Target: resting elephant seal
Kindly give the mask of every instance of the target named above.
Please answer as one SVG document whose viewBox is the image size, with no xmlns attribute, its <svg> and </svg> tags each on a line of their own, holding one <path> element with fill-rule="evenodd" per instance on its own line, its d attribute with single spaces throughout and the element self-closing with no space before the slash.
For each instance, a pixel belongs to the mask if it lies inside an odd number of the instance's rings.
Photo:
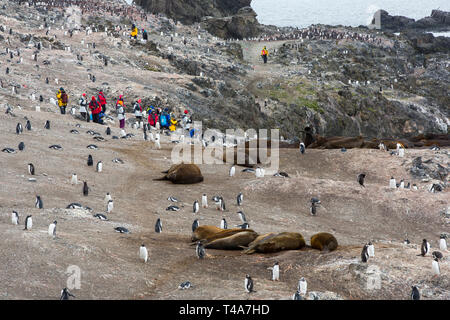
<svg viewBox="0 0 450 320">
<path fill-rule="evenodd" d="M 241 232 L 239 232 L 227 237 L 222 238 L 214 240 L 206 244 L 205 248 L 211 249 L 232 250 L 240 250 L 244 247 L 248 246 L 248 244 L 252 242 L 259 235 L 253 231 L 248 231 L 248 229 Z"/>
<path fill-rule="evenodd" d="M 311 237 L 311 246 L 312 248 L 317 249 L 321 251 L 331 251 L 335 250 L 338 246 L 338 243 L 336 239 L 332 234 L 328 233 L 317 233 Z"/>
<path fill-rule="evenodd" d="M 270 234 L 265 237 L 263 237 L 258 241 L 254 241 L 249 245 L 248 249 L 243 252 L 247 254 L 251 254 L 256 252 L 261 253 L 271 253 L 280 251 L 285 250 L 296 250 L 305 247 L 305 241 L 303 237 L 300 233 L 286 232 L 275 234 Z"/>
<path fill-rule="evenodd" d="M 168 180 L 175 184 L 192 184 L 202 182 L 204 179 L 198 166 L 194 164 L 187 164 L 181 163 L 183 164 L 172 165 L 168 171 L 164 172 L 166 175 L 159 179 L 154 179 L 155 181 L 159 181 Z"/>
<path fill-rule="evenodd" d="M 223 229 L 213 226 L 204 225 L 206 226 L 199 226 L 193 233 L 191 240 L 194 242 L 200 240 L 203 242 L 210 243 L 215 240 L 228 237 L 241 232 L 255 232 L 251 229 L 243 229 L 239 228 L 231 229 Z"/>
</svg>

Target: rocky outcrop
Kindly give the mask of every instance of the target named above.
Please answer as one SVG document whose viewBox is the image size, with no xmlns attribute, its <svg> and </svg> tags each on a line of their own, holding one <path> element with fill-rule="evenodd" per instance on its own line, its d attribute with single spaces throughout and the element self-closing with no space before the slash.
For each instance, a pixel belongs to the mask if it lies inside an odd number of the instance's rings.
<svg viewBox="0 0 450 320">
<path fill-rule="evenodd" d="M 406 35 L 409 40 L 411 44 L 418 52 L 426 54 L 430 53 L 441 52 L 447 53 L 450 52 L 450 37 L 434 37 L 432 33 L 427 33 L 407 32 Z"/>
<path fill-rule="evenodd" d="M 378 10 L 375 14 L 372 24 L 375 24 L 377 15 L 380 14 L 380 18 L 381 30 L 386 31 L 393 32 L 397 32 L 409 30 L 424 31 L 450 31 L 450 12 L 448 12 L 437 10 L 432 10 L 431 16 L 423 18 L 417 21 L 413 19 L 402 16 L 391 16 L 387 11 L 383 10 Z"/>
</svg>

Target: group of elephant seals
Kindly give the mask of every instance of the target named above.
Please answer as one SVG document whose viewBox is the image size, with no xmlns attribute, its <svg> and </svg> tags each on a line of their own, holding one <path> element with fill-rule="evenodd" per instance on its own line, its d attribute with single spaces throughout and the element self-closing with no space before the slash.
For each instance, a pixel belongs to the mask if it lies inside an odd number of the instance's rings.
<svg viewBox="0 0 450 320">
<path fill-rule="evenodd" d="M 198 166 L 194 164 L 186 164 L 182 163 L 180 164 L 172 165 L 168 171 L 162 173 L 167 174 L 163 177 L 158 179 L 153 179 L 156 181 L 161 181 L 168 180 L 175 184 L 193 184 L 203 182 L 204 179 Z"/>
<path fill-rule="evenodd" d="M 216 240 L 226 238 L 234 235 L 238 233 L 247 232 L 253 232 L 256 234 L 255 239 L 257 235 L 252 229 L 243 229 L 239 228 L 229 229 L 223 229 L 213 226 L 207 225 L 203 225 L 205 226 L 200 226 L 196 228 L 192 235 L 191 240 L 192 242 L 201 241 L 205 243 L 210 243 Z M 252 240 L 247 243 L 252 241 Z"/>
<path fill-rule="evenodd" d="M 306 246 L 305 241 L 303 237 L 300 233 L 288 232 L 284 232 L 276 234 L 272 233 L 266 234 L 257 238 L 256 240 L 249 244 L 248 248 L 243 253 L 250 254 L 257 252 L 260 253 L 269 253 L 278 252 L 284 250 L 296 250 L 301 249 Z"/>
<path fill-rule="evenodd" d="M 323 232 L 322 233 L 318 233 L 312 236 L 311 239 L 311 247 L 318 250 L 327 252 L 335 250 L 338 246 L 338 243 L 336 239 L 332 234 Z"/>
<path fill-rule="evenodd" d="M 255 240 L 258 234 L 252 230 L 247 229 L 241 231 L 243 232 L 238 232 L 230 236 L 225 237 L 210 241 L 204 247 L 210 249 L 231 250 L 241 250 L 243 246 L 248 246 L 248 244 Z"/>
</svg>

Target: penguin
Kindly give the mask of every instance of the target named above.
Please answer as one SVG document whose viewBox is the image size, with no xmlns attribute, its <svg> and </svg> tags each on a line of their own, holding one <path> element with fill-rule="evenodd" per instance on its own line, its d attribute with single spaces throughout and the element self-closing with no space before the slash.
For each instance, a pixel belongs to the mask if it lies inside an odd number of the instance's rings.
<svg viewBox="0 0 450 320">
<path fill-rule="evenodd" d="M 77 174 L 75 173 L 73 173 L 71 179 L 71 183 L 72 185 L 76 185 L 77 183 Z"/>
<path fill-rule="evenodd" d="M 18 148 L 21 152 L 22 151 L 25 149 L 25 145 L 24 142 L 20 142 L 18 146 Z"/>
<path fill-rule="evenodd" d="M 17 225 L 19 224 L 19 216 L 17 212 L 15 211 L 13 211 L 11 217 L 12 224 Z"/>
<path fill-rule="evenodd" d="M 220 204 L 220 211 L 224 211 L 226 210 L 225 206 L 225 202 L 223 198 L 224 197 L 220 197 L 219 206 Z"/>
<path fill-rule="evenodd" d="M 273 266 L 274 267 L 267 268 L 271 270 L 272 270 L 272 281 L 279 281 L 279 263 L 276 261 Z"/>
<path fill-rule="evenodd" d="M 227 223 L 225 218 L 222 218 L 220 226 L 221 229 L 227 229 Z"/>
<path fill-rule="evenodd" d="M 301 294 L 299 295 L 305 295 L 307 291 L 307 282 L 303 276 L 299 281 L 298 283 L 298 287 L 297 291 Z"/>
<path fill-rule="evenodd" d="M 401 189 L 404 189 L 404 180 L 402 179 L 399 185 L 400 190 Z"/>
<path fill-rule="evenodd" d="M 18 123 L 16 127 L 16 134 L 21 134 L 23 132 L 23 128 L 21 123 Z"/>
<path fill-rule="evenodd" d="M 50 130 L 50 122 L 51 121 L 47 120 L 44 126 L 44 128 Z"/>
<path fill-rule="evenodd" d="M 300 152 L 302 154 L 304 154 L 306 149 L 305 146 L 305 145 L 302 141 L 299 146 Z"/>
<path fill-rule="evenodd" d="M 66 208 L 67 209 L 81 209 L 84 207 L 81 204 L 77 203 L 73 203 L 69 204 Z"/>
<path fill-rule="evenodd" d="M 192 287 L 192 284 L 188 281 L 181 283 L 178 288 L 184 290 L 184 289 L 188 289 Z"/>
<path fill-rule="evenodd" d="M 363 263 L 367 263 L 369 258 L 369 255 L 367 251 L 368 250 L 368 246 L 369 245 L 365 244 L 361 253 L 361 260 Z"/>
<path fill-rule="evenodd" d="M 28 215 L 25 220 L 25 226 L 24 230 L 31 230 L 32 228 L 32 215 Z"/>
<path fill-rule="evenodd" d="M 25 126 L 25 128 L 29 131 L 31 131 L 32 128 L 31 123 L 28 119 Z"/>
<path fill-rule="evenodd" d="M 423 239 L 423 241 L 421 247 L 421 255 L 424 256 L 428 253 L 429 253 L 430 250 L 430 246 L 429 241 L 428 243 L 426 239 Z"/>
<path fill-rule="evenodd" d="M 172 205 L 168 207 L 165 209 L 168 211 L 178 211 L 181 209 L 177 206 Z"/>
<path fill-rule="evenodd" d="M 412 286 L 411 297 L 412 300 L 420 300 L 420 293 L 417 287 L 416 286 Z"/>
<path fill-rule="evenodd" d="M 96 167 L 96 171 L 100 173 L 101 171 L 102 173 L 102 168 L 103 164 L 102 166 L 102 161 L 98 161 Z"/>
<path fill-rule="evenodd" d="M 89 149 L 95 150 L 99 148 L 95 145 L 93 144 L 92 144 L 91 144 L 86 147 Z"/>
<path fill-rule="evenodd" d="M 112 198 L 110 194 L 111 193 L 107 193 L 105 197 L 105 201 L 108 202 L 110 200 L 112 200 Z"/>
<path fill-rule="evenodd" d="M 238 225 L 236 226 L 242 229 L 249 229 L 250 227 L 248 223 L 246 222 L 240 225 Z"/>
<path fill-rule="evenodd" d="M 205 249 L 203 245 L 200 241 L 198 241 L 196 247 L 196 254 L 198 258 L 198 259 L 202 259 L 204 258 L 206 254 Z"/>
<path fill-rule="evenodd" d="M 202 196 L 202 207 L 204 208 L 208 208 L 207 197 L 206 193 L 205 195 L 204 193 Z"/>
<path fill-rule="evenodd" d="M 75 134 L 79 134 L 79 131 L 74 129 L 70 131 L 70 133 Z"/>
<path fill-rule="evenodd" d="M 111 213 L 114 207 L 113 200 L 109 200 L 107 206 L 107 213 Z"/>
<path fill-rule="evenodd" d="M 444 235 L 440 235 L 440 240 L 439 244 L 440 246 L 440 250 L 447 251 L 447 249 L 446 236 Z"/>
<path fill-rule="evenodd" d="M 83 194 L 84 196 L 88 196 L 89 188 L 86 181 L 84 181 L 83 190 Z"/>
<path fill-rule="evenodd" d="M 433 251 L 432 254 L 433 259 L 437 258 L 437 259 L 442 261 L 443 257 L 443 254 L 441 252 L 437 251 Z"/>
<path fill-rule="evenodd" d="M 313 202 L 311 204 L 310 211 L 311 215 L 315 216 L 317 211 L 316 204 L 317 203 Z"/>
<path fill-rule="evenodd" d="M 363 173 L 361 174 L 359 174 L 357 180 L 359 184 L 363 187 L 365 187 L 364 184 L 364 180 L 366 175 Z"/>
<path fill-rule="evenodd" d="M 250 168 L 246 168 L 242 170 L 242 172 L 249 173 L 255 173 L 255 169 Z"/>
<path fill-rule="evenodd" d="M 229 172 L 229 176 L 232 177 L 235 175 L 235 166 L 234 165 L 230 168 Z"/>
<path fill-rule="evenodd" d="M 108 221 L 108 219 L 105 215 L 98 213 L 93 216 L 99 219 L 104 221 Z"/>
<path fill-rule="evenodd" d="M 394 189 L 396 188 L 396 181 L 394 177 L 391 177 L 390 181 L 389 182 L 389 188 Z"/>
<path fill-rule="evenodd" d="M 69 298 L 70 296 L 74 298 L 76 297 L 70 293 L 67 288 L 64 288 L 61 292 L 60 300 L 69 300 Z"/>
<path fill-rule="evenodd" d="M 193 213 L 198 213 L 199 211 L 199 204 L 198 200 L 195 200 L 193 206 Z"/>
<path fill-rule="evenodd" d="M 242 223 L 246 223 L 247 221 L 246 217 L 243 211 L 238 211 L 237 214 L 238 214 L 240 219 Z"/>
<path fill-rule="evenodd" d="M 63 148 L 59 145 L 55 145 L 57 144 L 53 145 L 52 145 L 48 147 L 54 150 L 60 150 Z"/>
<path fill-rule="evenodd" d="M 43 209 L 43 202 L 40 196 L 37 195 L 36 197 L 35 206 L 36 208 Z"/>
<path fill-rule="evenodd" d="M 120 226 L 121 227 L 118 227 L 114 228 L 115 231 L 121 233 L 130 233 L 128 229 L 125 228 Z"/>
<path fill-rule="evenodd" d="M 249 293 L 253 292 L 253 288 L 254 286 L 252 278 L 247 274 L 245 280 L 244 284 L 245 286 L 245 290 Z"/>
<path fill-rule="evenodd" d="M 193 221 L 192 228 L 192 232 L 196 232 L 195 231 L 198 227 L 199 226 L 199 222 L 198 219 L 196 219 Z"/>
<path fill-rule="evenodd" d="M 180 201 L 176 198 L 172 196 L 170 196 L 166 199 L 172 202 L 178 202 Z"/>
<path fill-rule="evenodd" d="M 161 220 L 162 219 L 158 218 L 155 225 L 155 232 L 157 233 L 161 233 L 162 231 L 162 225 Z"/>
<path fill-rule="evenodd" d="M 49 225 L 48 230 L 48 234 L 54 238 L 56 237 L 56 229 L 57 221 L 55 220 L 54 222 Z"/>
<path fill-rule="evenodd" d="M 432 272 L 434 275 L 435 276 L 439 276 L 440 274 L 440 268 L 438 260 L 438 258 L 434 258 L 432 262 Z"/>
<path fill-rule="evenodd" d="M 242 205 L 243 199 L 243 194 L 240 192 L 237 197 L 237 205 L 240 206 Z"/>
<path fill-rule="evenodd" d="M 415 184 L 412 185 L 412 190 L 417 191 L 418 189 L 417 185 Z"/>
<path fill-rule="evenodd" d="M 111 135 L 111 131 L 110 127 L 107 127 L 106 131 L 106 135 Z"/>
<path fill-rule="evenodd" d="M 372 242 L 369 241 L 367 251 L 369 257 L 374 257 L 374 250 L 375 252 L 374 245 L 372 243 Z"/>
<path fill-rule="evenodd" d="M 143 243 L 140 247 L 139 252 L 139 257 L 145 264 L 148 260 L 148 251 L 144 244 Z"/>
<path fill-rule="evenodd" d="M 35 168 L 33 164 L 32 163 L 28 163 L 28 173 L 31 175 L 35 175 Z"/>
<path fill-rule="evenodd" d="M 89 166 L 93 166 L 93 160 L 92 155 L 88 155 L 87 165 Z"/>
</svg>

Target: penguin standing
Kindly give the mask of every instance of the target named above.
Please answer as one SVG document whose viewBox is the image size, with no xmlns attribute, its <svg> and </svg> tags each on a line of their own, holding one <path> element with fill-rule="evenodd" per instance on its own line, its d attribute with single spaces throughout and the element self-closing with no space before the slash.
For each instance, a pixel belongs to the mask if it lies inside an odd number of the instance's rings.
<svg viewBox="0 0 450 320">
<path fill-rule="evenodd" d="M 146 263 L 148 259 L 148 251 L 144 244 L 142 244 L 139 251 L 139 258 L 145 262 L 143 263 Z"/>
<path fill-rule="evenodd" d="M 298 290 L 297 290 L 301 295 L 305 295 L 307 291 L 307 282 L 303 276 L 299 281 L 298 286 Z"/>
<path fill-rule="evenodd" d="M 102 165 L 103 167 L 102 161 L 98 161 L 96 167 L 96 171 L 100 173 L 101 171 L 102 173 Z"/>
<path fill-rule="evenodd" d="M 247 274 L 245 280 L 244 284 L 245 286 L 245 290 L 249 293 L 253 292 L 253 288 L 254 286 L 252 278 Z"/>
<path fill-rule="evenodd" d="M 54 222 L 50 224 L 48 230 L 48 234 L 54 238 L 56 237 L 56 227 L 57 221 L 54 221 Z"/>
<path fill-rule="evenodd" d="M 162 225 L 161 220 L 162 219 L 158 218 L 155 225 L 155 232 L 157 233 L 161 233 L 162 231 Z"/>
<path fill-rule="evenodd" d="M 108 202 L 110 201 L 108 200 L 112 200 L 112 198 L 110 194 L 111 193 L 107 193 L 105 196 L 105 201 Z"/>
<path fill-rule="evenodd" d="M 232 177 L 235 175 L 235 166 L 234 165 L 230 168 L 229 172 L 229 176 Z"/>
<path fill-rule="evenodd" d="M 374 257 L 374 250 L 375 252 L 374 246 L 371 241 L 370 243 L 369 241 L 367 251 L 369 257 Z"/>
<path fill-rule="evenodd" d="M 429 241 L 428 243 L 426 239 L 423 239 L 423 241 L 421 247 L 421 255 L 424 256 L 428 253 L 429 253 L 430 250 L 430 246 Z"/>
<path fill-rule="evenodd" d="M 368 246 L 369 245 L 365 244 L 361 253 L 361 260 L 363 263 L 367 263 L 369 258 L 368 250 Z"/>
<path fill-rule="evenodd" d="M 28 131 L 31 131 L 32 128 L 31 123 L 28 119 L 25 127 Z"/>
<path fill-rule="evenodd" d="M 445 235 L 441 235 L 440 238 L 440 243 L 439 241 L 440 249 L 441 250 L 445 251 L 447 250 L 447 246 L 446 239 Z"/>
<path fill-rule="evenodd" d="M 44 126 L 44 128 L 50 130 L 50 122 L 51 121 L 47 120 Z"/>
<path fill-rule="evenodd" d="M 24 142 L 20 142 L 18 146 L 18 148 L 21 152 L 22 151 L 25 149 L 25 145 Z"/>
<path fill-rule="evenodd" d="M 417 287 L 416 286 L 412 286 L 411 299 L 414 300 L 420 300 L 420 293 Z"/>
<path fill-rule="evenodd" d="M 273 265 L 274 266 L 268 269 L 272 270 L 272 281 L 279 281 L 279 264 L 278 262 L 274 262 L 276 263 Z"/>
<path fill-rule="evenodd" d="M 363 173 L 361 174 L 359 174 L 357 180 L 359 184 L 363 187 L 365 187 L 364 184 L 364 179 L 366 175 Z"/>
<path fill-rule="evenodd" d="M 302 142 L 301 142 L 299 147 L 301 155 L 302 154 L 304 154 L 306 149 L 305 146 L 306 145 Z"/>
<path fill-rule="evenodd" d="M 435 276 L 439 276 L 440 274 L 440 268 L 437 256 L 436 258 L 433 259 L 432 264 L 432 272 L 434 275 Z"/>
<path fill-rule="evenodd" d="M 25 226 L 24 230 L 31 230 L 32 228 L 32 215 L 28 215 L 25 220 Z"/>
<path fill-rule="evenodd" d="M 221 229 L 227 229 L 227 222 L 225 218 L 222 218 L 220 226 Z"/>
<path fill-rule="evenodd" d="M 89 154 L 88 156 L 87 165 L 89 166 L 93 166 L 93 160 L 92 155 Z"/>
<path fill-rule="evenodd" d="M 202 206 L 203 208 L 207 208 L 208 206 L 207 200 L 207 196 L 208 195 L 204 194 L 202 196 Z"/>
<path fill-rule="evenodd" d="M 88 196 L 89 188 L 86 181 L 84 181 L 83 190 L 83 194 L 84 196 Z"/>
<path fill-rule="evenodd" d="M 237 212 L 242 223 L 246 223 L 247 221 L 246 217 L 243 211 L 239 211 Z"/>
<path fill-rule="evenodd" d="M 29 163 L 28 166 L 28 173 L 31 175 L 35 175 L 35 169 L 33 164 L 31 163 Z"/>
<path fill-rule="evenodd" d="M 11 216 L 12 224 L 17 225 L 19 224 L 19 216 L 17 212 L 15 211 L 13 211 Z"/>
<path fill-rule="evenodd" d="M 237 205 L 240 206 L 242 205 L 243 199 L 243 194 L 240 192 L 237 197 Z"/>
<path fill-rule="evenodd" d="M 223 200 L 223 197 L 220 197 L 219 203 L 220 207 L 220 211 L 222 211 L 222 212 L 226 210 L 224 198 Z"/>
<path fill-rule="evenodd" d="M 198 213 L 199 211 L 199 204 L 198 200 L 195 200 L 193 206 L 193 213 Z"/>
<path fill-rule="evenodd" d="M 77 174 L 75 173 L 73 173 L 71 179 L 71 183 L 72 185 L 76 185 L 77 183 Z"/>
<path fill-rule="evenodd" d="M 111 213 L 114 207 L 113 202 L 113 200 L 109 200 L 107 206 L 107 213 Z"/>
<path fill-rule="evenodd" d="M 111 131 L 110 127 L 107 127 L 106 131 L 106 135 L 111 135 Z"/>
<path fill-rule="evenodd" d="M 316 204 L 315 202 L 311 202 L 311 204 L 310 211 L 311 215 L 315 216 L 316 215 L 317 207 L 316 209 Z"/>
<path fill-rule="evenodd" d="M 40 196 L 37 195 L 36 197 L 35 206 L 36 208 L 43 209 L 43 202 Z"/>
<path fill-rule="evenodd" d="M 21 134 L 23 132 L 23 128 L 21 123 L 18 123 L 16 127 L 16 134 Z"/>
<path fill-rule="evenodd" d="M 192 225 L 192 232 L 196 232 L 194 231 L 198 228 L 199 224 L 199 223 L 198 219 L 195 219 Z"/>
<path fill-rule="evenodd" d="M 391 177 L 390 181 L 389 182 L 389 188 L 394 189 L 396 188 L 396 181 L 394 177 Z"/>
<path fill-rule="evenodd" d="M 206 254 L 205 249 L 203 245 L 200 241 L 198 241 L 196 247 L 196 254 L 198 258 L 198 259 L 202 259 L 204 258 Z"/>
<path fill-rule="evenodd" d="M 70 296 L 74 298 L 76 297 L 70 293 L 67 288 L 65 288 L 61 291 L 61 295 L 60 300 L 69 300 L 69 298 Z"/>
</svg>

